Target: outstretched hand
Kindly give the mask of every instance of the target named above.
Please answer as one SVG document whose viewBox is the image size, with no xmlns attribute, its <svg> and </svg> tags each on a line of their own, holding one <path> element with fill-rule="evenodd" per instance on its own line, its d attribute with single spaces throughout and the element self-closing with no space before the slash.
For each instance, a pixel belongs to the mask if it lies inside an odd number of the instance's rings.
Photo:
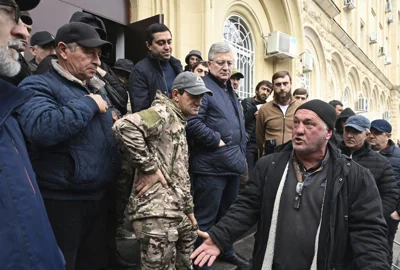
<svg viewBox="0 0 400 270">
<path fill-rule="evenodd" d="M 139 171 L 138 181 L 136 187 L 136 192 L 138 193 L 138 197 L 142 196 L 145 193 L 158 182 L 162 182 L 161 183 L 166 189 L 168 186 L 167 182 L 159 168 L 154 174 L 147 175 L 140 172 Z"/>
<path fill-rule="evenodd" d="M 207 266 L 211 267 L 213 263 L 217 257 L 221 252 L 217 245 L 216 245 L 210 237 L 208 233 L 200 231 L 198 231 L 198 236 L 204 239 L 204 242 L 191 254 L 190 259 L 194 259 L 194 264 L 199 266 L 201 267 L 205 265 L 207 262 Z"/>
</svg>

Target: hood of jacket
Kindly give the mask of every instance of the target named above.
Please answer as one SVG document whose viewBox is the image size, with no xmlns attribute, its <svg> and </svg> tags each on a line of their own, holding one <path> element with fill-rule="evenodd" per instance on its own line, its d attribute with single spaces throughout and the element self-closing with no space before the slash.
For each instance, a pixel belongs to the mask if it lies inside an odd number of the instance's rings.
<svg viewBox="0 0 400 270">
<path fill-rule="evenodd" d="M 348 108 L 345 108 L 338 116 L 335 125 L 336 132 L 340 133 L 338 134 L 343 134 L 343 129 L 341 125 L 341 120 L 344 118 L 348 118 L 355 115 L 355 113 L 352 109 Z"/>
</svg>

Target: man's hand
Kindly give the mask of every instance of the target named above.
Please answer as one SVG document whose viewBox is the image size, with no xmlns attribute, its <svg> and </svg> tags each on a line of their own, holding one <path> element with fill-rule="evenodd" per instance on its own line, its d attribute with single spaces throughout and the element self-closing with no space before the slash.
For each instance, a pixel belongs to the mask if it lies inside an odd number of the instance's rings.
<svg viewBox="0 0 400 270">
<path fill-rule="evenodd" d="M 198 236 L 204 239 L 204 242 L 191 254 L 190 259 L 195 259 L 194 264 L 199 266 L 201 267 L 205 265 L 207 261 L 209 261 L 208 262 L 207 266 L 211 267 L 216 258 L 221 252 L 217 245 L 216 245 L 210 237 L 208 233 L 200 231 L 198 231 Z"/>
<path fill-rule="evenodd" d="M 113 120 L 115 123 L 119 118 L 117 114 L 114 110 L 111 111 Z"/>
<path fill-rule="evenodd" d="M 219 143 L 219 147 L 221 147 L 225 145 L 224 141 L 221 139 Z"/>
<path fill-rule="evenodd" d="M 395 211 L 389 216 L 394 220 L 398 220 L 399 222 L 400 218 L 400 217 L 397 211 Z"/>
<path fill-rule="evenodd" d="M 187 216 L 191 222 L 192 226 L 194 230 L 198 230 L 199 228 L 198 229 L 198 224 L 196 219 L 193 213 L 189 214 Z"/>
<path fill-rule="evenodd" d="M 101 113 L 105 113 L 107 111 L 108 107 L 107 102 L 103 99 L 101 95 L 91 93 L 91 94 L 87 95 L 90 97 L 95 101 L 99 108 L 99 112 Z"/>
<path fill-rule="evenodd" d="M 137 185 L 136 186 L 136 193 L 137 191 L 139 197 L 143 195 L 145 193 L 153 186 L 158 182 L 162 182 L 161 183 L 166 189 L 168 186 L 167 182 L 159 168 L 154 174 L 147 175 L 140 172 L 139 172 Z"/>
<path fill-rule="evenodd" d="M 99 67 L 97 67 L 97 72 L 101 75 L 99 76 L 104 77 L 106 75 L 106 71 Z"/>
</svg>

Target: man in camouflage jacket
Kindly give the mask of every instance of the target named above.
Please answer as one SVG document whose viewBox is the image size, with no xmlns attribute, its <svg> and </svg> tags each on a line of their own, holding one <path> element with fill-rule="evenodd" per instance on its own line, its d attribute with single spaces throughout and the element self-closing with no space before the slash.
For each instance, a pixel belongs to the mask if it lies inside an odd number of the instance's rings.
<svg viewBox="0 0 400 270">
<path fill-rule="evenodd" d="M 188 148 L 185 129 L 187 117 L 198 113 L 202 97 L 206 92 L 212 96 L 212 92 L 205 87 L 204 83 L 200 77 L 189 72 L 185 72 L 178 75 L 174 81 L 171 100 L 158 91 L 155 99 L 150 108 L 124 117 L 115 123 L 114 128 L 117 137 L 125 143 L 122 151 L 127 151 L 130 155 L 128 160 L 124 160 L 137 168 L 136 190 L 141 192 L 133 194 L 129 207 L 129 211 L 135 232 L 141 244 L 141 253 L 142 269 L 185 269 L 193 269 L 189 257 L 193 249 L 193 245 L 196 238 L 197 222 L 193 213 L 193 201 L 190 192 L 190 179 L 188 171 Z"/>
</svg>

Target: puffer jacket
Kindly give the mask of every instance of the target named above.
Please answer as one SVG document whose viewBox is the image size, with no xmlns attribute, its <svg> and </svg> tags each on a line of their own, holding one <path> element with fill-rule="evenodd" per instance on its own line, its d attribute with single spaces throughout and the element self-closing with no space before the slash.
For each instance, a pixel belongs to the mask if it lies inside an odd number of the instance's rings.
<svg viewBox="0 0 400 270">
<path fill-rule="evenodd" d="M 205 95 L 202 99 L 202 103 L 198 115 L 189 117 L 186 129 L 189 143 L 191 147 L 190 160 L 190 169 L 192 173 L 207 175 L 240 175 L 244 173 L 246 166 L 245 158 L 246 144 L 246 134 L 244 126 L 244 119 L 240 104 L 229 82 L 225 85 L 211 74 L 209 74 L 203 78 L 206 87 L 213 92 L 213 96 Z M 221 139 L 226 145 L 218 147 Z"/>
<path fill-rule="evenodd" d="M 17 110 L 17 117 L 24 134 L 30 145 L 30 157 L 44 198 L 57 199 L 99 200 L 104 194 L 106 185 L 117 178 L 121 169 L 120 158 L 112 131 L 113 120 L 109 109 L 106 113 L 100 113 L 97 103 L 91 98 L 87 96 L 91 93 L 99 94 L 106 98 L 99 89 L 104 86 L 103 82 L 96 78 L 89 81 L 88 85 L 84 85 L 54 61 L 48 73 L 29 77 L 22 82 L 20 87 L 34 93 L 34 97 L 27 102 Z"/>
<path fill-rule="evenodd" d="M 394 173 L 392 167 L 387 159 L 379 153 L 372 150 L 371 147 L 367 141 L 365 141 L 364 145 L 359 149 L 353 152 L 342 142 L 339 146 L 343 153 L 344 154 L 352 158 L 353 160 L 369 170 L 372 174 L 375 180 L 381 197 L 383 209 L 383 213 L 385 218 L 389 217 L 391 213 L 395 211 L 397 206 L 398 201 L 399 191 L 395 180 Z"/>
<path fill-rule="evenodd" d="M 380 153 L 388 159 L 393 169 L 396 180 L 397 186 L 400 190 L 400 148 L 396 146 L 396 145 L 393 141 L 389 139 L 388 143 L 388 147 L 380 151 Z M 400 214 L 400 195 L 399 197 L 399 201 L 397 206 L 397 210 Z"/>
<path fill-rule="evenodd" d="M 31 165 L 21 131 L 17 121 L 13 116 L 15 110 L 33 96 L 33 92 L 20 89 L 0 79 L 0 202 L 0 215 L 3 219 L 0 223 L 0 241 L 2 248 L 0 255 L 0 265 L 2 270 L 63 270 L 65 263 L 63 256 L 58 246 L 50 224 L 39 188 L 36 181 L 36 177 Z"/>
<path fill-rule="evenodd" d="M 188 148 L 185 128 L 187 119 L 179 108 L 167 97 L 158 91 L 155 99 L 150 108 L 137 113 L 128 115 L 116 122 L 113 128 L 124 143 L 123 151 L 128 151 L 132 159 L 123 161 L 135 166 L 142 172 L 146 174 L 150 174 L 155 173 L 159 168 L 168 183 L 169 187 L 165 188 L 159 183 L 151 187 L 142 197 L 134 196 L 129 206 L 129 210 L 132 220 L 153 217 L 161 217 L 176 218 L 193 212 L 193 201 L 190 192 L 190 180 L 188 170 Z"/>
<path fill-rule="evenodd" d="M 129 96 L 132 108 L 132 112 L 137 112 L 150 107 L 155 97 L 157 90 L 161 91 L 164 95 L 169 96 L 169 93 L 163 72 L 159 60 L 155 58 L 149 53 L 146 57 L 137 63 L 133 69 L 129 78 L 128 86 Z M 176 74 L 182 73 L 182 67 L 181 62 L 172 56 L 169 61 Z"/>
<path fill-rule="evenodd" d="M 329 148 L 333 167 L 328 167 L 327 178 L 327 186 L 318 242 L 317 265 L 317 270 L 348 270 L 352 269 L 367 270 L 390 270 L 388 259 L 387 235 L 387 227 L 382 215 L 382 206 L 377 188 L 372 176 L 369 172 L 341 153 L 334 145 L 330 143 Z M 236 240 L 256 224 L 258 228 L 255 238 L 252 269 L 261 270 L 266 250 L 274 207 L 274 203 L 283 172 L 292 152 L 292 145 L 288 144 L 281 152 L 269 155 L 260 159 L 255 166 L 254 174 L 227 213 L 217 224 L 208 231 L 209 235 L 222 252 L 229 250 Z"/>
</svg>

